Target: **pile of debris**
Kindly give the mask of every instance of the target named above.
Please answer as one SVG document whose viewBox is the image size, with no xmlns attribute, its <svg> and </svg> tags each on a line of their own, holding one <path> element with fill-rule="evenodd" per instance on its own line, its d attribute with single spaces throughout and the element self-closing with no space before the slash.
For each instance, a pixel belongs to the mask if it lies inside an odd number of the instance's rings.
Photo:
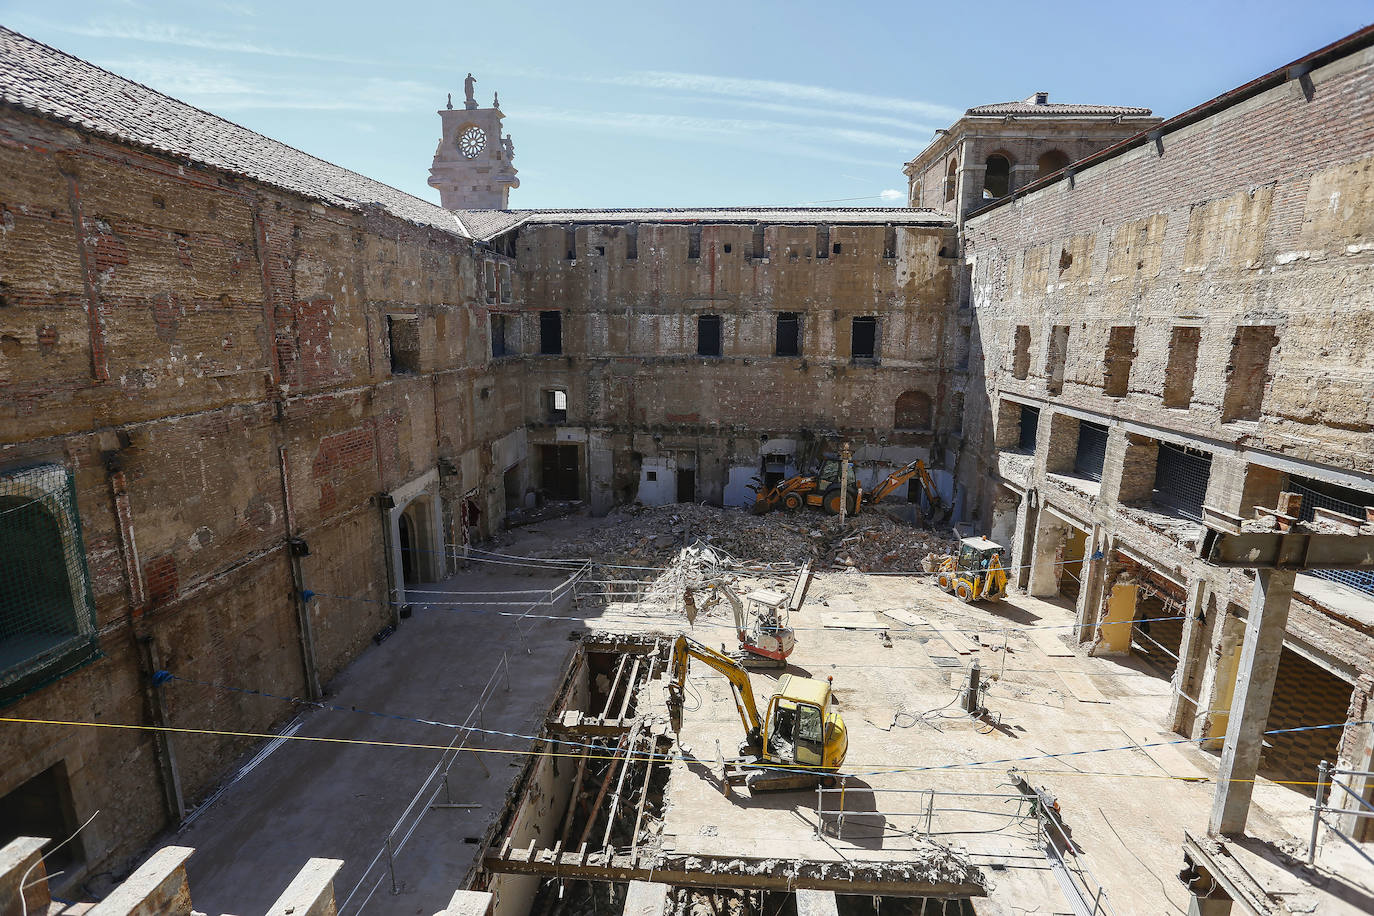
<svg viewBox="0 0 1374 916">
<path fill-rule="evenodd" d="M 692 553 L 680 561 L 688 566 L 709 566 L 731 560 L 746 566 L 782 571 L 809 562 L 816 568 L 853 568 L 863 571 L 915 571 L 929 554 L 953 552 L 957 541 L 947 534 L 920 529 L 873 509 L 847 521 L 842 528 L 838 517 L 809 512 L 783 513 L 755 516 L 742 509 L 725 509 L 696 504 L 676 504 L 662 507 L 621 507 L 612 511 L 605 524 L 579 533 L 578 537 L 535 553 L 546 558 L 592 558 L 602 566 L 663 567 L 678 560 L 681 550 L 697 543 L 712 550 L 713 554 Z M 709 578 L 710 569 L 684 570 L 679 578 Z"/>
</svg>

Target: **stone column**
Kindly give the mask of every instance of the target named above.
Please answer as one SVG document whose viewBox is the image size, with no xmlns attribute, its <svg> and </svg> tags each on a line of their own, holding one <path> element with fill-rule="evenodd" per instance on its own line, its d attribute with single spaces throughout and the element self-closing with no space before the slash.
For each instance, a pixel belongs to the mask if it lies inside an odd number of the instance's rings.
<svg viewBox="0 0 1374 916">
<path fill-rule="evenodd" d="M 1217 779 L 1217 787 L 1209 829 L 1211 835 L 1243 834 L 1247 818 L 1273 695 L 1296 573 L 1293 569 L 1260 569 L 1256 573 L 1228 729 Z"/>
<path fill-rule="evenodd" d="M 1042 507 L 1031 553 L 1028 589 L 1029 594 L 1036 597 L 1055 597 L 1058 593 L 1058 582 L 1056 562 L 1057 553 L 1064 539 L 1066 524 L 1054 518 Z"/>
<path fill-rule="evenodd" d="M 1202 625 L 1198 618 L 1204 604 L 1207 590 L 1205 581 L 1198 579 L 1190 579 L 1183 610 L 1182 632 L 1178 660 L 1171 683 L 1171 698 L 1167 722 L 1172 730 L 1187 734 L 1184 728 L 1185 721 L 1191 718 L 1194 723 L 1202 710 L 1196 709 L 1193 700 L 1187 698 L 1190 673 L 1197 670 L 1205 649 L 1205 643 L 1202 637 Z"/>
</svg>

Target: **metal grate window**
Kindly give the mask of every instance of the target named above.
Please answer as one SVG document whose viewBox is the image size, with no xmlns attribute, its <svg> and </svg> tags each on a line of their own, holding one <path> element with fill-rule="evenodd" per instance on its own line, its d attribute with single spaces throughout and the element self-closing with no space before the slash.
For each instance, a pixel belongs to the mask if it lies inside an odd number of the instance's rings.
<svg viewBox="0 0 1374 916">
<path fill-rule="evenodd" d="M 1040 408 L 1025 405 L 1020 406 L 1018 451 L 1033 453 L 1036 447 L 1038 425 L 1040 414 Z"/>
<path fill-rule="evenodd" d="M 1310 521 L 1314 516 L 1313 510 L 1317 507 L 1325 508 L 1361 519 L 1365 518 L 1365 506 L 1374 504 L 1374 495 L 1342 487 L 1290 477 L 1288 489 L 1302 495 L 1303 499 L 1299 515 L 1303 520 Z M 1374 594 L 1374 570 L 1326 570 L 1312 569 L 1306 571 L 1316 576 L 1345 584 L 1369 594 Z"/>
<path fill-rule="evenodd" d="M 98 657 L 98 638 L 72 475 L 62 465 L 46 464 L 0 474 L 0 704 L 10 702 Z"/>
<path fill-rule="evenodd" d="M 1107 440 L 1107 427 L 1084 421 L 1080 421 L 1074 465 L 1075 474 L 1100 482 L 1102 476 Z"/>
<path fill-rule="evenodd" d="M 1202 519 L 1202 506 L 1207 492 L 1212 457 L 1210 453 L 1160 441 L 1158 453 L 1152 501 L 1158 505 L 1174 509 L 1184 517 L 1197 520 Z"/>
</svg>

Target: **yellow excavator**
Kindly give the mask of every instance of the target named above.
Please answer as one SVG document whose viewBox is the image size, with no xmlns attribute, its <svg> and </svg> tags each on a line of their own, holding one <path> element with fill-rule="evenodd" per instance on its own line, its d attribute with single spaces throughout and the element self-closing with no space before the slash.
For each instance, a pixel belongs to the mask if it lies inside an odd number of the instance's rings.
<svg viewBox="0 0 1374 916">
<path fill-rule="evenodd" d="M 745 739 L 740 746 L 740 758 L 726 761 L 725 781 L 731 785 L 746 785 L 751 793 L 813 787 L 822 782 L 833 781 L 829 774 L 837 771 L 844 761 L 848 746 L 847 730 L 839 713 L 832 708 L 831 682 L 784 674 L 768 702 L 766 717 L 760 716 L 748 672 L 735 660 L 685 636 L 678 636 L 672 646 L 667 704 L 673 732 L 680 735 L 686 682 L 691 658 L 699 660 L 726 677 L 731 685 L 736 706 L 745 730 Z"/>
<path fill-rule="evenodd" d="M 936 582 L 940 588 L 953 594 L 965 603 L 981 600 L 998 600 L 1005 597 L 1008 579 L 1006 569 L 1006 548 L 986 538 L 971 537 L 961 539 L 958 555 L 944 555 L 938 563 Z"/>
<path fill-rule="evenodd" d="M 761 515 L 779 507 L 790 510 L 800 509 L 803 505 L 823 508 L 828 514 L 839 515 L 841 505 L 839 461 L 826 460 L 817 476 L 798 475 L 785 480 L 771 488 L 757 491 L 755 503 L 751 508 L 752 514 Z M 871 491 L 863 491 L 851 462 L 848 478 L 847 514 L 856 515 L 865 507 L 874 505 L 914 478 L 918 480 L 928 504 L 927 519 L 934 526 L 948 521 L 953 509 L 943 504 L 929 472 L 921 459 L 916 459 L 891 473 Z"/>
</svg>

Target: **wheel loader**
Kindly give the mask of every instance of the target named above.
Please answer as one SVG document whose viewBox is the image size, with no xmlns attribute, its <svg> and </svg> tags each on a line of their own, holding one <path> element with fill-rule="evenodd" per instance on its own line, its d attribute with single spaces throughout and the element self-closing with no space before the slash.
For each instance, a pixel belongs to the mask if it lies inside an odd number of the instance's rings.
<svg viewBox="0 0 1374 916">
<path fill-rule="evenodd" d="M 669 668 L 667 709 L 674 734 L 681 733 L 685 686 L 691 659 L 699 660 L 724 676 L 730 681 L 737 710 L 746 734 L 739 748 L 740 757 L 726 761 L 725 778 L 728 785 L 746 785 L 752 793 L 814 787 L 819 783 L 833 781 L 831 775 L 843 764 L 848 748 L 847 730 L 840 714 L 833 708 L 831 683 L 820 680 L 787 674 L 782 676 L 768 702 L 765 716 L 760 715 L 748 672 L 735 660 L 683 635 L 674 641 Z"/>
</svg>

